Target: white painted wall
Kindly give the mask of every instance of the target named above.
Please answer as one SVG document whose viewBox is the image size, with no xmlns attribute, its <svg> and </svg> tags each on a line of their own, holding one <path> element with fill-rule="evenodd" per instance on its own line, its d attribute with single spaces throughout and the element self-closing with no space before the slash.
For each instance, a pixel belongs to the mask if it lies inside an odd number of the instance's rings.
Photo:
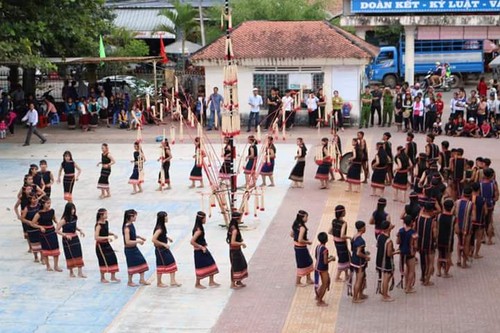
<svg viewBox="0 0 500 333">
<path fill-rule="evenodd" d="M 345 101 L 351 102 L 352 105 L 351 116 L 353 123 L 358 121 L 360 113 L 360 102 L 361 80 L 361 75 L 364 68 L 360 66 L 333 66 L 330 71 L 331 85 L 331 89 L 330 96 L 334 90 L 338 90 L 340 95 L 343 99 Z"/>
</svg>

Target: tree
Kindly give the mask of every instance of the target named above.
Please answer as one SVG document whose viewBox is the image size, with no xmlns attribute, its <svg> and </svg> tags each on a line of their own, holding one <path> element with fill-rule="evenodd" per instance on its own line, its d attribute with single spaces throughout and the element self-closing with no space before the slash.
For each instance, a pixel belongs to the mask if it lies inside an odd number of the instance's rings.
<svg viewBox="0 0 500 333">
<path fill-rule="evenodd" d="M 42 1 L 34 0 L 5 0 L 0 3 L 0 62 L 17 63 L 25 68 L 50 67 L 50 63 L 42 58 L 49 56 L 65 57 L 78 56 L 95 56 L 98 51 L 98 45 L 99 35 L 110 32 L 113 17 L 109 9 L 104 6 L 104 0 L 46 0 Z"/>
<path fill-rule="evenodd" d="M 147 44 L 142 40 L 138 40 L 134 38 L 134 33 L 122 27 L 114 27 L 109 35 L 105 36 L 104 41 L 106 46 L 109 46 L 110 50 L 109 55 L 115 56 L 130 57 L 134 57 L 145 56 L 149 54 L 149 48 Z"/>
<path fill-rule="evenodd" d="M 158 15 L 166 17 L 173 25 L 168 25 L 162 24 L 156 27 L 155 31 L 163 31 L 177 35 L 176 36 L 176 40 L 181 39 L 182 50 L 184 53 L 186 40 L 196 42 L 199 35 L 199 26 L 196 20 L 198 16 L 198 11 L 189 4 L 183 4 L 178 0 L 171 0 L 170 2 L 174 8 L 173 10 L 167 9 L 162 9 Z"/>
<path fill-rule="evenodd" d="M 233 0 L 230 4 L 231 6 L 233 27 L 245 21 L 256 20 L 286 21 L 315 20 L 322 20 L 326 19 L 327 15 L 326 11 L 325 0 Z M 211 23 L 207 28 L 207 39 L 209 42 L 214 40 L 222 34 L 220 27 L 220 17 L 224 7 L 215 7 L 208 10 L 208 15 L 211 19 Z"/>
</svg>

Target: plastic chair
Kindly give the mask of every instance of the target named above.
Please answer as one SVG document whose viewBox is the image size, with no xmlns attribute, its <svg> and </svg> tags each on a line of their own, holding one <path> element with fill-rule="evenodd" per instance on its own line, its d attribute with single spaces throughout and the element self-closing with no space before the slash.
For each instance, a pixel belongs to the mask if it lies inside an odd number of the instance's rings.
<svg viewBox="0 0 500 333">
<path fill-rule="evenodd" d="M 56 125 L 60 123 L 60 118 L 58 114 L 56 112 L 52 117 L 50 121 L 51 126 L 52 125 Z"/>
<path fill-rule="evenodd" d="M 352 104 L 349 102 L 345 102 L 342 106 L 342 114 L 344 122 L 344 126 L 347 119 L 349 123 L 349 127 L 352 127 L 352 119 L 350 115 L 351 110 L 352 108 Z"/>
<path fill-rule="evenodd" d="M 37 128 L 43 128 L 47 127 L 48 123 L 48 121 L 47 117 L 42 115 L 43 116 L 39 116 L 39 121 L 37 125 Z"/>
</svg>

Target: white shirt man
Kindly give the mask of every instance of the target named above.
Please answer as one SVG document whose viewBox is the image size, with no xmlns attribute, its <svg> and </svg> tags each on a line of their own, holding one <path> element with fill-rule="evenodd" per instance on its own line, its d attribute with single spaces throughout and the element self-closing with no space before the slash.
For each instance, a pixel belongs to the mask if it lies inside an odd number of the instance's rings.
<svg viewBox="0 0 500 333">
<path fill-rule="evenodd" d="M 285 111 L 290 112 L 293 110 L 293 104 L 294 100 L 293 99 L 288 92 L 282 99 L 282 101 L 283 107 Z"/>
<path fill-rule="evenodd" d="M 254 120 L 255 131 L 257 131 L 257 128 L 259 124 L 259 118 L 260 106 L 263 105 L 263 101 L 262 97 L 258 94 L 258 88 L 254 88 L 253 90 L 253 94 L 249 97 L 248 102 L 251 108 L 250 111 L 248 125 L 247 132 L 250 132 L 250 129 L 252 125 L 252 121 Z"/>
<path fill-rule="evenodd" d="M 37 130 L 36 126 L 38 123 L 38 111 L 34 109 L 34 105 L 35 104 L 31 103 L 29 105 L 29 109 L 25 116 L 22 119 L 22 121 L 27 123 L 28 126 L 28 130 L 25 142 L 22 146 L 29 146 L 30 144 L 31 135 L 34 133 L 41 141 L 42 144 L 46 142 L 46 138 Z"/>
</svg>

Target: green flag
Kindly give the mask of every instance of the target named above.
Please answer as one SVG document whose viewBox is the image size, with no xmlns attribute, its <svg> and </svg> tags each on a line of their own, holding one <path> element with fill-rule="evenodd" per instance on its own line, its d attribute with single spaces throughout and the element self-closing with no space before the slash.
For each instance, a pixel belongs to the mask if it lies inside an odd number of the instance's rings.
<svg viewBox="0 0 500 333">
<path fill-rule="evenodd" d="M 105 50 L 103 41 L 102 36 L 103 35 L 100 35 L 99 48 L 99 57 L 102 58 L 106 58 Z"/>
</svg>

